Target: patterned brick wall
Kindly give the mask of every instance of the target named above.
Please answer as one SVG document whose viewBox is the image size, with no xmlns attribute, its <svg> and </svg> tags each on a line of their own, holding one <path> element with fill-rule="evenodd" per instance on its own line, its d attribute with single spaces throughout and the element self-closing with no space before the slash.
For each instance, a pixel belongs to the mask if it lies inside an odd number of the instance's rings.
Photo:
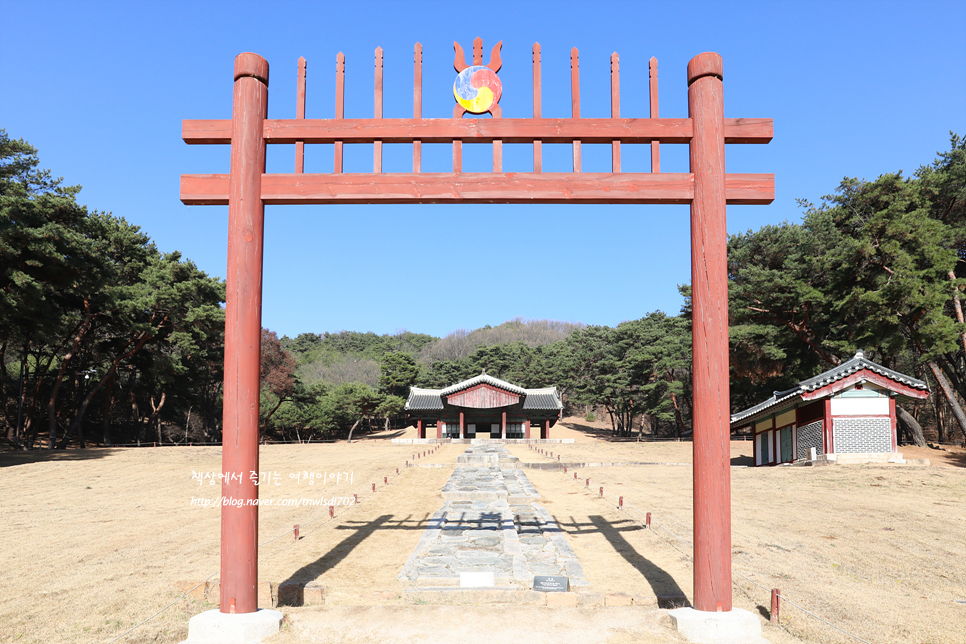
<svg viewBox="0 0 966 644">
<path fill-rule="evenodd" d="M 817 455 L 823 454 L 822 426 L 823 422 L 820 420 L 798 428 L 797 432 L 798 448 L 798 458 L 810 458 L 810 448 L 815 447 Z"/>
<path fill-rule="evenodd" d="M 834 449 L 836 453 L 875 453 L 892 452 L 892 446 L 890 420 L 886 418 L 868 418 L 857 417 L 853 418 L 833 418 L 833 427 Z"/>
</svg>

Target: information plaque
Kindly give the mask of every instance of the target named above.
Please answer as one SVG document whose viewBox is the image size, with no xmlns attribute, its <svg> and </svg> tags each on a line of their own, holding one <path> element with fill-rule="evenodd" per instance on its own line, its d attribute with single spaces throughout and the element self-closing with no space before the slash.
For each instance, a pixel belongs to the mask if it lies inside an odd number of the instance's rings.
<svg viewBox="0 0 966 644">
<path fill-rule="evenodd" d="M 533 590 L 543 592 L 567 592 L 569 589 L 569 578 L 565 576 L 551 575 L 538 575 L 534 577 L 533 586 Z"/>
</svg>

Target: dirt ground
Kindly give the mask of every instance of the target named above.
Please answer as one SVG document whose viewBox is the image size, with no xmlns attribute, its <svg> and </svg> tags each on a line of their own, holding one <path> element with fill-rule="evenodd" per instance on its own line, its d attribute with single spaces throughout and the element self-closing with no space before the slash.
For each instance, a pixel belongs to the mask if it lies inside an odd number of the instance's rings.
<svg viewBox="0 0 966 644">
<path fill-rule="evenodd" d="M 962 549 L 966 526 L 966 454 L 924 448 L 923 455 L 901 448 L 908 458 L 929 458 L 933 466 L 858 466 L 749 468 L 751 442 L 732 443 L 734 604 L 762 615 L 765 637 L 774 643 L 855 641 L 787 603 L 794 603 L 869 642 L 966 643 L 966 569 Z M 6 555 L 0 578 L 0 642 L 108 642 L 172 602 L 172 606 L 119 641 L 174 643 L 186 637 L 189 617 L 214 606 L 180 597 L 179 581 L 201 582 L 219 568 L 219 510 L 191 504 L 192 498 L 217 498 L 220 486 L 192 480 L 193 474 L 219 472 L 220 448 L 161 448 L 0 454 L 0 483 L 6 491 L 1 501 L 0 548 Z M 407 585 L 395 579 L 433 513 L 441 506 L 439 491 L 452 468 L 405 467 L 417 446 L 390 444 L 390 434 L 350 444 L 264 446 L 260 453 L 261 470 L 279 476 L 260 490 L 261 499 L 324 499 L 323 506 L 261 506 L 259 578 L 274 582 L 319 580 L 328 590 L 326 607 L 285 608 L 286 625 L 273 642 L 438 642 L 441 632 L 466 643 L 497 632 L 494 614 L 536 640 L 577 628 L 586 642 L 679 642 L 655 608 L 625 615 L 629 609 L 573 609 L 418 606 L 396 599 Z M 608 442 L 598 429 L 578 421 L 553 427 L 551 436 L 579 442 L 541 446 L 563 462 L 656 463 L 580 468 L 577 473 L 531 469 L 526 471 L 582 561 L 593 591 L 630 593 L 655 602 L 691 595 L 691 443 Z M 785 598 L 779 627 L 768 625 L 769 588 L 778 587 Z M 447 445 L 418 464 L 453 464 L 464 447 Z M 327 520 L 327 500 L 359 494 L 359 504 L 337 507 L 335 520 Z M 552 459 L 520 445 L 510 449 L 525 462 L 549 463 Z M 313 486 L 293 476 L 306 470 L 327 475 Z M 642 527 L 643 512 L 652 512 L 652 529 Z M 291 530 L 298 522 L 302 539 L 294 543 Z M 625 510 L 618 511 L 613 496 L 624 496 Z"/>
</svg>

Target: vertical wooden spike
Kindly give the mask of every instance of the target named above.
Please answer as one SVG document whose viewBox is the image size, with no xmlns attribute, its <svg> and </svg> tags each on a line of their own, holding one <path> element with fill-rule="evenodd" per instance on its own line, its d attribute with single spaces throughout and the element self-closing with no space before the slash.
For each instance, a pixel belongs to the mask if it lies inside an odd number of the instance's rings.
<svg viewBox="0 0 966 644">
<path fill-rule="evenodd" d="M 502 140 L 493 140 L 493 172 L 502 172 Z M 493 118 L 502 118 L 502 112 L 498 104 L 494 104 L 490 109 L 490 112 Z"/>
<path fill-rule="evenodd" d="M 454 41 L 454 68 L 458 74 L 468 67 L 465 61 L 465 55 L 462 48 L 458 42 Z"/>
<path fill-rule="evenodd" d="M 374 98 L 374 119 L 381 119 L 383 116 L 383 51 L 381 47 L 377 47 L 375 51 L 375 75 Z M 373 155 L 374 162 L 373 167 L 373 173 L 382 173 L 382 141 L 375 141 Z"/>
<path fill-rule="evenodd" d="M 572 117 L 576 119 L 580 118 L 579 68 L 579 54 L 576 47 L 571 50 L 571 72 L 572 94 Z M 579 140 L 574 140 L 573 145 L 573 173 L 581 173 L 581 145 Z"/>
<path fill-rule="evenodd" d="M 649 60 L 649 90 L 650 118 L 656 119 L 659 118 L 658 94 L 658 62 L 655 56 Z M 651 141 L 651 173 L 660 173 L 660 145 L 659 141 Z"/>
<path fill-rule="evenodd" d="M 414 48 L 414 119 L 422 119 L 422 46 L 418 41 Z M 421 141 L 413 141 L 413 172 L 417 173 L 421 172 Z"/>
<path fill-rule="evenodd" d="M 304 57 L 300 57 L 298 61 L 297 103 L 296 110 L 296 119 L 305 119 L 306 80 L 306 61 Z M 304 173 L 304 141 L 297 141 L 295 151 L 295 173 Z"/>
<path fill-rule="evenodd" d="M 487 67 L 498 73 L 502 66 L 501 50 L 502 46 L 502 41 L 500 41 L 492 48 L 490 61 L 487 65 Z"/>
<path fill-rule="evenodd" d="M 458 173 L 462 172 L 462 140 L 453 140 L 453 172 Z M 467 112 L 461 105 L 457 104 L 454 106 L 453 119 L 459 119 Z"/>
<path fill-rule="evenodd" d="M 473 42 L 474 47 L 473 56 L 473 66 L 482 66 L 482 39 L 478 36 Z"/>
<path fill-rule="evenodd" d="M 538 119 L 542 118 L 541 97 L 541 48 L 539 43 L 534 43 L 533 48 L 533 118 Z M 542 142 L 536 139 L 533 143 L 533 173 L 542 173 Z"/>
<path fill-rule="evenodd" d="M 335 119 L 344 119 L 344 87 L 345 55 L 340 51 L 337 55 L 336 78 L 336 94 Z M 334 146 L 334 173 L 343 173 L 343 141 L 335 141 Z"/>
<path fill-rule="evenodd" d="M 615 51 L 611 57 L 611 118 L 620 118 L 620 87 L 619 56 Z M 612 173 L 621 173 L 621 154 L 620 141 L 612 141 Z"/>
</svg>

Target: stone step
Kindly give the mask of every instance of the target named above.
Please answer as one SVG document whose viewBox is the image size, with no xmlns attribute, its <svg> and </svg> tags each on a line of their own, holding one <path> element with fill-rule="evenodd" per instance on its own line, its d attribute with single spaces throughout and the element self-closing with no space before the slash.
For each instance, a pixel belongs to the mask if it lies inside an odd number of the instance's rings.
<svg viewBox="0 0 966 644">
<path fill-rule="evenodd" d="M 509 461 L 502 462 L 509 454 L 503 445 L 470 446 L 459 458 L 461 462 L 443 488 L 444 506 L 434 516 L 399 576 L 417 586 L 459 587 L 461 573 L 493 573 L 495 583 L 518 589 L 530 587 L 535 575 L 561 575 L 569 577 L 571 587 L 587 587 L 588 583 L 579 561 L 552 516 L 534 501 L 540 496 L 522 470 Z M 469 462 L 490 457 L 501 461 L 499 466 Z"/>
</svg>

